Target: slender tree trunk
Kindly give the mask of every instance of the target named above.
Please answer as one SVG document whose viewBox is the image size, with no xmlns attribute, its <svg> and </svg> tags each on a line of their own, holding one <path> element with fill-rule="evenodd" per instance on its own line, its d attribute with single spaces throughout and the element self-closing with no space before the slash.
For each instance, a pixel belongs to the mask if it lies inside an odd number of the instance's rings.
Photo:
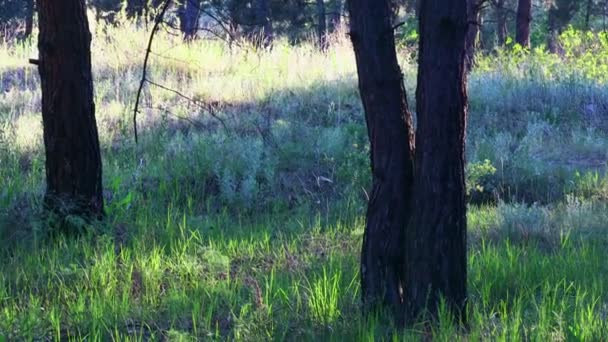
<svg viewBox="0 0 608 342">
<path fill-rule="evenodd" d="M 332 3 L 331 12 L 329 16 L 329 33 L 333 33 L 340 27 L 342 18 L 343 5 L 342 0 L 334 0 Z"/>
<path fill-rule="evenodd" d="M 38 6 L 40 35 L 38 39 L 39 59 L 39 69 L 42 92 L 42 108 L 43 130 L 46 158 L 46 171 L 47 187 L 44 202 L 46 208 L 61 215 L 81 215 L 99 217 L 103 216 L 102 178 L 102 169 L 93 97 L 93 86 L 90 51 L 91 36 L 87 20 L 85 0 L 38 0 Z"/>
<path fill-rule="evenodd" d="M 530 25 L 532 18 L 532 0 L 519 0 L 517 12 L 516 29 L 516 42 L 523 47 L 530 48 Z"/>
<path fill-rule="evenodd" d="M 471 70 L 475 62 L 475 57 L 477 45 L 479 39 L 479 35 L 481 24 L 481 19 L 479 1 L 477 0 L 467 0 L 468 8 L 469 24 L 467 33 L 466 44 L 466 67 L 467 71 Z"/>
<path fill-rule="evenodd" d="M 31 36 L 33 28 L 34 6 L 34 0 L 26 0 L 26 11 L 25 26 L 24 37 L 27 38 Z"/>
<path fill-rule="evenodd" d="M 272 45 L 274 38 L 274 33 L 273 24 L 271 18 L 271 12 L 269 0 L 255 0 L 254 16 L 256 23 L 260 28 L 259 33 L 259 37 L 255 38 L 259 40 L 261 46 L 265 47 L 269 47 Z"/>
<path fill-rule="evenodd" d="M 184 40 L 189 41 L 195 38 L 198 30 L 198 24 L 200 13 L 200 9 L 201 3 L 197 0 L 184 0 L 184 2 L 180 4 L 179 12 L 180 22 L 180 29 L 184 36 Z"/>
<path fill-rule="evenodd" d="M 467 281 L 466 215 L 464 169 L 465 163 L 464 149 L 467 105 L 465 60 L 465 48 L 468 24 L 466 0 L 426 0 L 422 2 L 420 21 L 420 38 L 417 100 L 416 165 L 415 169 L 413 206 L 416 215 L 406 231 L 405 301 L 410 322 L 422 314 L 430 314 L 431 319 L 436 317 L 440 300 L 444 299 L 458 321 L 466 322 Z"/>
<path fill-rule="evenodd" d="M 403 288 L 404 239 L 405 229 L 412 213 L 410 204 L 413 173 L 414 138 L 412 120 L 408 107 L 401 71 L 398 63 L 391 20 L 391 10 L 388 0 L 350 0 L 347 5 L 350 16 L 350 34 L 355 54 L 359 80 L 359 90 L 365 112 L 368 132 L 371 148 L 371 166 L 373 181 L 373 187 L 369 199 L 361 259 L 361 285 L 363 302 L 368 309 L 383 304 L 393 309 L 399 320 L 401 320 L 403 304 L 402 292 Z"/>
<path fill-rule="evenodd" d="M 588 30 L 590 29 L 590 21 L 591 13 L 593 5 L 593 0 L 588 0 L 587 3 L 585 17 L 585 29 Z"/>
<path fill-rule="evenodd" d="M 505 0 L 498 0 L 494 2 L 495 8 L 496 32 L 499 47 L 505 45 L 508 36 L 507 19 L 507 12 L 505 6 Z"/>
<path fill-rule="evenodd" d="M 128 18 L 138 18 L 142 16 L 144 12 L 146 0 L 127 0 L 126 3 L 126 13 Z"/>
<path fill-rule="evenodd" d="M 319 48 L 323 51 L 327 50 L 327 36 L 326 13 L 325 4 L 324 0 L 316 0 L 317 20 L 317 33 Z"/>
</svg>

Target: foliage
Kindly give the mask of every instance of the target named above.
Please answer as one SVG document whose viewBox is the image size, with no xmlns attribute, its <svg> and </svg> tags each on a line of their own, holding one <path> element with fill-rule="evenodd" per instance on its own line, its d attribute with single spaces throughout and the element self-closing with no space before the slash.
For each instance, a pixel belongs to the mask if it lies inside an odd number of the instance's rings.
<svg viewBox="0 0 608 342">
<path fill-rule="evenodd" d="M 360 316 L 359 257 L 369 185 L 369 151 L 350 44 L 340 40 L 325 54 L 308 45 L 292 46 L 280 40 L 270 52 L 227 46 L 221 42 L 195 41 L 182 45 L 181 38 L 162 32 L 156 39 L 149 78 L 198 100 L 194 104 L 171 92 L 148 84 L 139 124 L 143 131 L 137 147 L 132 140 L 132 98 L 140 75 L 146 32 L 141 29 L 99 24 L 94 28 L 93 55 L 97 117 L 104 160 L 104 180 L 108 214 L 104 222 L 86 223 L 89 234 L 78 238 L 43 239 L 49 224 L 39 211 L 44 185 L 44 160 L 39 109 L 39 85 L 35 70 L 22 65 L 36 50 L 32 42 L 0 46 L 0 264 L 0 340 L 70 339 L 77 340 L 418 340 L 423 337 L 447 340 L 608 340 L 608 272 L 605 247 L 608 216 L 606 163 L 608 103 L 606 79 L 594 72 L 576 38 L 572 39 L 572 55 L 551 55 L 541 51 L 507 50 L 481 57 L 469 83 L 470 119 L 467 134 L 467 183 L 471 191 L 492 192 L 493 200 L 469 204 L 469 328 L 466 333 L 454 326 L 444 309 L 439 324 L 391 333 L 379 314 Z M 411 98 L 415 87 L 415 59 L 401 51 L 405 83 Z M 605 53 L 601 44 L 593 40 L 596 54 Z"/>
</svg>

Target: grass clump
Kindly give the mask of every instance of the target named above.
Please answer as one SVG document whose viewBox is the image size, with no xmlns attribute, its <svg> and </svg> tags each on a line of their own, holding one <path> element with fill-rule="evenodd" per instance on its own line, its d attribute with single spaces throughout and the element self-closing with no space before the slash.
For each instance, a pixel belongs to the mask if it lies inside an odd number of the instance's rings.
<svg viewBox="0 0 608 342">
<path fill-rule="evenodd" d="M 27 56 L 36 52 L 33 43 L 0 46 L 0 180 L 0 339 L 143 340 L 385 340 L 608 340 L 608 270 L 606 265 L 607 217 L 605 108 L 606 80 L 580 68 L 592 68 L 578 45 L 569 48 L 574 54 L 560 57 L 537 51 L 500 52 L 497 56 L 482 57 L 469 82 L 470 116 L 467 146 L 469 203 L 469 331 L 458 330 L 446 316 L 429 329 L 423 323 L 410 330 L 390 332 L 381 313 L 364 317 L 360 313 L 359 258 L 369 177 L 367 134 L 356 86 L 356 72 L 350 46 L 343 41 L 324 54 L 307 45 L 295 47 L 279 42 L 272 51 L 256 52 L 202 40 L 182 45 L 180 38 L 160 33 L 155 41 L 151 79 L 199 100 L 198 106 L 158 87 L 147 87 L 139 124 L 143 130 L 139 146 L 133 143 L 130 126 L 133 94 L 137 86 L 146 31 L 99 26 L 95 29 L 93 55 L 98 123 L 103 157 L 107 219 L 101 223 L 85 223 L 87 234 L 76 238 L 43 239 L 48 224 L 39 213 L 44 185 L 44 167 L 39 110 L 39 84 L 35 70 L 24 66 Z M 405 52 L 402 62 L 408 94 L 414 94 L 416 65 Z M 603 45 L 594 42 L 593 51 L 606 51 Z"/>
</svg>

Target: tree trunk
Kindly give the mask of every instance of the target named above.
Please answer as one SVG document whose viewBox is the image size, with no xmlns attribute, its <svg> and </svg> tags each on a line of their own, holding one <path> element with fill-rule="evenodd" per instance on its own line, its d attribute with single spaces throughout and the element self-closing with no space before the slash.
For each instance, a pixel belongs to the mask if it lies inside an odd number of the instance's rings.
<svg viewBox="0 0 608 342">
<path fill-rule="evenodd" d="M 38 0 L 38 6 L 40 35 L 38 39 L 39 59 L 39 70 L 41 82 L 43 131 L 46 156 L 46 169 L 47 187 L 44 202 L 46 208 L 61 215 L 83 215 L 97 218 L 103 216 L 102 177 L 102 169 L 93 95 L 90 49 L 91 37 L 87 20 L 85 0 Z"/>
<path fill-rule="evenodd" d="M 585 29 L 588 30 L 590 29 L 590 20 L 593 4 L 593 0 L 589 0 L 587 1 L 585 17 L 585 21 L 584 26 L 585 24 Z"/>
<path fill-rule="evenodd" d="M 496 31 L 497 36 L 498 44 L 500 46 L 505 45 L 508 36 L 507 19 L 507 12 L 505 6 L 505 0 L 498 0 L 494 2 L 495 6 Z"/>
<path fill-rule="evenodd" d="M 34 6 L 34 0 L 26 0 L 26 12 L 25 25 L 24 38 L 27 38 L 31 36 L 33 28 Z"/>
<path fill-rule="evenodd" d="M 391 12 L 389 0 L 350 0 L 347 5 L 350 16 L 350 34 L 355 54 L 359 80 L 359 89 L 366 117 L 367 127 L 371 148 L 371 166 L 373 185 L 368 205 L 361 259 L 361 285 L 363 302 L 368 309 L 383 304 L 393 309 L 399 320 L 402 313 L 403 265 L 405 255 L 403 250 L 405 229 L 411 215 L 411 189 L 413 178 L 413 164 L 414 138 L 412 120 L 408 107 L 401 71 L 398 63 L 391 20 Z"/>
<path fill-rule="evenodd" d="M 468 10 L 469 22 L 466 41 L 466 68 L 467 72 L 471 71 L 475 61 L 475 55 L 479 36 L 481 21 L 480 9 L 479 0 L 467 0 Z"/>
<path fill-rule="evenodd" d="M 551 5 L 547 13 L 548 17 L 549 34 L 548 39 L 548 47 L 550 52 L 555 53 L 559 52 L 559 36 L 570 22 L 578 10 L 580 2 L 568 0 L 555 0 Z"/>
<path fill-rule="evenodd" d="M 325 4 L 324 0 L 316 0 L 317 20 L 317 33 L 319 48 L 323 51 L 327 51 L 327 34 L 326 15 Z"/>
<path fill-rule="evenodd" d="M 198 30 L 198 24 L 200 13 L 200 9 L 201 3 L 197 0 L 184 0 L 180 5 L 179 11 L 180 23 L 180 29 L 184 36 L 184 40 L 189 41 L 195 38 Z"/>
<path fill-rule="evenodd" d="M 342 10 L 343 5 L 342 0 L 334 0 L 332 4 L 332 7 L 331 12 L 329 16 L 329 33 L 333 33 L 340 27 L 342 18 Z"/>
<path fill-rule="evenodd" d="M 139 18 L 143 15 L 146 3 L 146 0 L 127 0 L 126 3 L 126 11 L 127 17 L 131 19 L 134 18 Z"/>
<path fill-rule="evenodd" d="M 259 32 L 259 36 L 256 38 L 262 47 L 271 47 L 274 38 L 273 25 L 271 18 L 270 8 L 270 4 L 268 0 L 255 0 L 255 5 L 254 14 L 256 25 L 258 25 L 260 29 Z"/>
<path fill-rule="evenodd" d="M 424 0 L 422 4 L 419 28 L 420 38 L 417 97 L 416 165 L 415 169 L 413 207 L 416 215 L 406 231 L 405 298 L 409 322 L 424 314 L 429 314 L 431 318 L 436 318 L 440 301 L 444 299 L 458 322 L 466 322 L 466 309 L 467 293 L 466 289 L 467 269 L 465 183 L 464 172 L 465 160 L 464 149 L 466 125 L 467 97 L 466 90 L 465 49 L 467 30 L 467 0 Z"/>
<path fill-rule="evenodd" d="M 519 0 L 517 12 L 516 33 L 516 42 L 523 47 L 528 48 L 530 47 L 530 25 L 532 18 L 531 12 L 532 10 L 532 0 Z"/>
</svg>

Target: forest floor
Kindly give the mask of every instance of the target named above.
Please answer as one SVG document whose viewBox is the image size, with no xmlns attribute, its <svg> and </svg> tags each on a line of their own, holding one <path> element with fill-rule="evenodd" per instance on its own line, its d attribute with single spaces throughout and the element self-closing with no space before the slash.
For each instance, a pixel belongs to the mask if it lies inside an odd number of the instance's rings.
<svg viewBox="0 0 608 342">
<path fill-rule="evenodd" d="M 197 41 L 185 45 L 176 37 L 160 34 L 155 43 L 150 73 L 138 121 L 141 141 L 135 145 L 132 132 L 132 111 L 144 53 L 146 32 L 98 26 L 93 41 L 96 111 L 102 149 L 107 218 L 91 225 L 74 216 L 72 224 L 88 232 L 80 237 L 48 237 L 50 222 L 39 213 L 45 185 L 38 71 L 25 62 L 36 54 L 34 42 L 19 44 L 0 43 L 0 324 L 0 341 L 27 340 L 335 340 L 339 341 L 374 340 L 541 340 L 608 340 L 608 79 L 607 47 L 592 40 L 575 40 L 561 57 L 542 52 L 500 51 L 480 58 L 469 80 L 469 123 L 467 141 L 469 208 L 468 331 L 455 328 L 444 309 L 437 325 L 420 324 L 405 331 L 393 330 L 380 315 L 361 316 L 358 265 L 369 177 L 369 164 L 366 128 L 357 90 L 354 60 L 349 43 L 339 41 L 324 55 L 309 45 L 294 47 L 279 42 L 271 52 L 229 47 L 219 42 Z M 412 49 L 399 51 L 410 104 L 415 109 L 415 57 Z"/>
</svg>

